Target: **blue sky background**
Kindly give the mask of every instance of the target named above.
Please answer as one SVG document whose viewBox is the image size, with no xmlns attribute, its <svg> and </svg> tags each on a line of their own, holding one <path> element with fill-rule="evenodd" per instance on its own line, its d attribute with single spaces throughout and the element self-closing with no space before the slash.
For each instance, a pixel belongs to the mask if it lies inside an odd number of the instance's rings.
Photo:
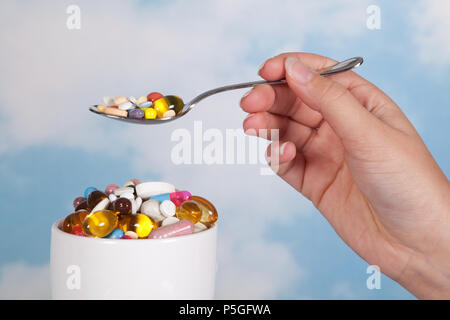
<svg viewBox="0 0 450 320">
<path fill-rule="evenodd" d="M 410 118 L 446 175 L 450 174 L 449 123 L 450 42 L 448 38 L 450 5 L 447 1 L 375 1 L 325 1 L 311 3 L 306 1 L 200 1 L 186 4 L 181 1 L 77 2 L 27 2 L 1 1 L 0 6 L 0 124 L 3 136 L 0 142 L 0 235 L 0 298 L 47 298 L 50 227 L 53 222 L 71 212 L 73 199 L 88 186 L 103 188 L 110 183 L 121 184 L 135 176 L 145 180 L 164 180 L 210 199 L 218 208 L 220 216 L 217 294 L 219 298 L 239 298 L 410 299 L 414 297 L 384 275 L 381 290 L 366 289 L 367 264 L 348 248 L 310 203 L 275 176 L 261 176 L 256 165 L 172 165 L 169 155 L 174 144 L 169 137 L 175 128 L 193 129 L 193 120 L 202 120 L 204 128 L 239 129 L 245 115 L 238 106 L 242 92 L 218 95 L 204 102 L 184 119 L 162 127 L 137 127 L 96 117 L 86 110 L 89 105 L 99 102 L 103 95 L 143 95 L 151 91 L 176 94 L 187 100 L 204 90 L 225 84 L 256 79 L 257 67 L 267 58 L 285 51 L 309 51 L 338 59 L 362 55 L 366 61 L 357 71 L 391 96 Z M 81 9 L 81 30 L 68 30 L 66 9 L 69 4 L 77 4 Z M 366 9 L 372 3 L 381 8 L 381 30 L 368 30 Z"/>
</svg>

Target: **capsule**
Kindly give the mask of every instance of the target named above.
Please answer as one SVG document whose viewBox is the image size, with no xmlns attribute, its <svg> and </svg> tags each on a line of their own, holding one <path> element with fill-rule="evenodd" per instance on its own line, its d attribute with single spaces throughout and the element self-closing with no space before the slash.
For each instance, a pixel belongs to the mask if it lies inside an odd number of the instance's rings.
<svg viewBox="0 0 450 320">
<path fill-rule="evenodd" d="M 178 207 L 177 208 L 176 213 L 176 217 L 181 220 L 185 219 L 189 220 L 195 224 L 195 223 L 199 222 L 202 215 L 202 211 L 200 207 L 197 203 L 197 202 L 190 200 L 184 202 Z"/>
<path fill-rule="evenodd" d="M 81 226 L 84 220 L 89 213 L 89 211 L 85 210 L 78 210 L 73 213 L 69 214 L 65 219 L 62 225 L 63 232 L 64 231 L 70 233 L 72 233 L 74 227 L 77 226 Z"/>
<path fill-rule="evenodd" d="M 162 201 L 168 200 L 172 201 L 177 207 L 181 205 L 184 202 L 191 199 L 192 195 L 189 191 L 175 191 L 177 192 L 167 193 L 161 194 L 153 196 L 150 197 L 151 200 L 155 200 L 159 202 L 164 202 Z"/>
<path fill-rule="evenodd" d="M 199 196 L 192 196 L 192 201 L 195 201 L 199 206 L 202 212 L 199 222 L 207 226 L 211 226 L 216 222 L 218 218 L 218 214 L 216 209 L 211 202 L 204 198 Z"/>
<path fill-rule="evenodd" d="M 116 227 L 118 220 L 118 218 L 114 211 L 106 210 L 100 210 L 102 211 L 97 211 L 88 215 L 85 219 L 82 225 L 83 231 L 86 235 L 96 237 L 104 237 L 110 234 Z"/>
<path fill-rule="evenodd" d="M 150 232 L 158 226 L 146 215 L 139 213 L 140 214 L 125 215 L 121 215 L 119 219 L 120 229 L 127 233 L 127 231 L 132 231 L 136 233 L 139 238 L 147 238 Z"/>
<path fill-rule="evenodd" d="M 151 232 L 148 237 L 150 239 L 158 239 L 175 237 L 185 235 L 192 234 L 194 229 L 194 223 L 189 220 L 182 220 L 175 223 L 161 227 Z"/>
</svg>

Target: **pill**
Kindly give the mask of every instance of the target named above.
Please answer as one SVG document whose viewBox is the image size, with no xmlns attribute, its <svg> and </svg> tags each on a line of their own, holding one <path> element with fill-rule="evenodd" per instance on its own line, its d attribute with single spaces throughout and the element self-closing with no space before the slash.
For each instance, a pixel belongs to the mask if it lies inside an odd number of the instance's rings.
<svg viewBox="0 0 450 320">
<path fill-rule="evenodd" d="M 105 107 L 110 107 L 110 106 L 114 105 L 114 99 L 110 96 L 104 96 L 102 100 L 103 105 L 107 106 Z"/>
<path fill-rule="evenodd" d="M 115 97 L 113 101 L 115 106 L 116 104 L 117 106 L 125 102 L 128 102 L 128 99 L 124 96 L 117 96 L 119 97 Z"/>
<path fill-rule="evenodd" d="M 116 227 L 118 220 L 117 215 L 112 211 L 108 210 L 96 211 L 98 212 L 91 213 L 86 217 L 82 225 L 83 231 L 86 235 L 90 236 L 99 237 L 104 237 L 111 233 Z"/>
<path fill-rule="evenodd" d="M 124 232 L 131 231 L 135 232 L 139 238 L 146 238 L 152 230 L 157 225 L 152 221 L 150 217 L 141 213 L 133 215 L 124 215 L 119 217 L 120 227 Z"/>
<path fill-rule="evenodd" d="M 114 192 L 115 189 L 119 188 L 119 185 L 115 184 L 110 184 L 105 188 L 105 192 L 108 196 L 109 195 L 113 192 Z"/>
<path fill-rule="evenodd" d="M 131 186 L 135 186 L 135 183 L 131 180 L 127 181 L 126 183 L 124 183 L 123 187 Z"/>
<path fill-rule="evenodd" d="M 136 106 L 132 103 L 128 101 L 124 102 L 118 105 L 118 108 L 121 110 L 129 110 L 135 107 Z"/>
<path fill-rule="evenodd" d="M 176 192 L 160 194 L 152 196 L 151 195 L 151 199 L 161 202 L 168 200 L 172 201 L 177 207 L 181 205 L 184 201 L 189 200 L 192 198 L 191 193 L 188 191 L 176 191 Z"/>
<path fill-rule="evenodd" d="M 110 203 L 111 202 L 112 202 L 116 200 L 117 198 L 117 196 L 113 193 L 109 194 Z"/>
<path fill-rule="evenodd" d="M 107 107 L 103 105 L 97 105 L 97 107 L 98 111 L 102 112 L 106 112 L 105 111 Z"/>
<path fill-rule="evenodd" d="M 159 222 L 165 219 L 160 210 L 160 204 L 158 201 L 154 200 L 148 200 L 144 202 L 143 202 L 140 209 L 142 214 L 143 213 L 147 215 L 152 218 L 155 222 Z"/>
<path fill-rule="evenodd" d="M 134 194 L 129 192 L 124 192 L 126 193 L 123 193 L 119 196 L 122 198 L 126 198 L 130 200 L 134 200 Z"/>
<path fill-rule="evenodd" d="M 164 182 L 146 182 L 136 185 L 136 191 L 137 195 L 143 199 L 147 199 L 152 196 L 159 195 L 157 194 L 170 193 L 175 192 L 175 187 L 171 184 Z"/>
<path fill-rule="evenodd" d="M 172 95 L 167 95 L 169 96 L 165 96 L 164 98 L 168 104 L 170 109 L 175 111 L 176 114 L 179 114 L 183 110 L 184 104 L 183 100 L 180 97 Z"/>
<path fill-rule="evenodd" d="M 157 92 L 153 92 L 147 95 L 147 100 L 153 102 L 163 97 L 163 95 L 161 93 Z"/>
<path fill-rule="evenodd" d="M 180 221 L 178 218 L 174 217 L 168 217 L 166 218 L 161 222 L 161 226 L 166 226 L 177 222 Z"/>
<path fill-rule="evenodd" d="M 157 117 L 157 113 L 155 109 L 151 108 L 147 108 L 143 109 L 144 114 L 144 118 L 147 119 L 155 119 Z"/>
<path fill-rule="evenodd" d="M 81 236 L 85 236 L 85 235 L 82 230 L 82 226 L 80 225 L 76 225 L 76 227 L 75 225 L 70 233 L 74 235 Z"/>
<path fill-rule="evenodd" d="M 161 227 L 151 232 L 148 237 L 150 239 L 154 239 L 169 238 L 178 236 L 187 235 L 192 233 L 194 228 L 194 223 L 189 220 L 180 220 L 178 222 Z"/>
<path fill-rule="evenodd" d="M 103 112 L 106 114 L 122 117 L 126 117 L 128 116 L 128 112 L 125 110 L 115 109 L 117 108 L 111 107 L 107 107 Z"/>
<path fill-rule="evenodd" d="M 81 226 L 84 220 L 89 213 L 89 211 L 85 210 L 78 210 L 68 215 L 64 220 L 62 226 L 62 230 L 66 232 L 71 233 L 74 226 Z"/>
<path fill-rule="evenodd" d="M 218 218 L 218 214 L 216 209 L 212 203 L 206 199 L 202 197 L 198 196 L 192 196 L 192 201 L 195 201 L 199 206 L 202 211 L 202 214 L 199 221 L 207 226 L 210 226 L 214 224 L 217 220 Z"/>
<path fill-rule="evenodd" d="M 148 101 L 142 103 L 138 106 L 143 109 L 148 108 L 152 106 L 152 102 Z"/>
<path fill-rule="evenodd" d="M 109 108 L 118 109 L 118 106 L 116 105 L 114 105 Z"/>
<path fill-rule="evenodd" d="M 75 206 L 75 211 L 81 210 L 83 209 L 87 209 L 87 200 L 83 200 L 85 201 L 81 201 L 77 206 L 76 208 Z"/>
<path fill-rule="evenodd" d="M 123 230 L 119 229 L 115 229 L 105 238 L 114 239 L 119 239 L 123 237 L 124 235 L 124 234 Z"/>
<path fill-rule="evenodd" d="M 136 185 L 141 183 L 141 180 L 137 178 L 132 179 L 130 180 L 136 187 Z"/>
<path fill-rule="evenodd" d="M 104 199 L 108 198 L 108 196 L 103 192 L 99 190 L 95 190 L 91 192 L 87 198 L 87 206 L 89 211 L 93 211 L 92 210 L 98 203 Z"/>
<path fill-rule="evenodd" d="M 187 219 L 195 223 L 199 222 L 200 218 L 201 218 L 202 212 L 199 206 L 195 201 L 189 200 L 184 202 L 178 207 L 176 211 L 176 215 L 180 220 Z"/>
<path fill-rule="evenodd" d="M 73 204 L 74 208 L 75 208 L 82 202 L 86 200 L 84 197 L 78 197 L 74 199 Z"/>
<path fill-rule="evenodd" d="M 132 212 L 132 204 L 130 200 L 126 198 L 118 198 L 118 199 L 112 202 L 112 211 L 117 212 L 120 214 L 131 214 Z"/>
<path fill-rule="evenodd" d="M 126 239 L 138 239 L 138 237 L 137 233 L 136 233 L 132 231 L 129 231 L 125 232 L 125 233 L 123 238 Z"/>
<path fill-rule="evenodd" d="M 207 225 L 206 227 L 203 223 L 200 222 L 198 222 L 194 224 L 194 228 L 193 233 L 195 233 L 203 231 L 207 229 Z"/>
<path fill-rule="evenodd" d="M 127 193 L 131 193 L 131 195 L 134 191 L 134 189 L 130 187 L 120 187 L 122 188 L 118 188 L 114 190 L 114 194 L 117 196 L 122 196 L 120 195 Z"/>
<path fill-rule="evenodd" d="M 86 198 L 87 199 L 89 195 L 92 191 L 97 190 L 95 187 L 89 187 L 85 189 L 84 194 L 84 198 Z"/>
<path fill-rule="evenodd" d="M 131 109 L 133 110 L 129 110 L 128 115 L 129 118 L 136 119 L 140 119 L 144 118 L 144 111 L 141 109 Z"/>
<path fill-rule="evenodd" d="M 146 96 L 141 96 L 140 99 L 139 97 L 135 103 L 136 105 L 140 107 L 142 103 L 146 102 L 148 101 Z"/>
<path fill-rule="evenodd" d="M 157 118 L 162 118 L 165 112 L 169 110 L 169 106 L 166 100 L 162 97 L 153 102 L 153 104 L 152 106 L 155 110 L 157 114 Z"/>
<path fill-rule="evenodd" d="M 110 203 L 110 202 L 109 198 L 104 198 L 90 211 L 93 212 L 94 212 L 107 209 Z"/>
<path fill-rule="evenodd" d="M 160 210 L 163 216 L 164 215 L 166 217 L 171 217 L 175 215 L 176 211 L 176 207 L 174 203 L 172 201 L 168 200 L 164 200 L 160 205 Z"/>
<path fill-rule="evenodd" d="M 142 202 L 142 198 L 138 197 L 136 197 L 135 201 L 134 199 L 136 206 L 136 212 L 139 212 L 140 209 L 143 201 Z"/>
<path fill-rule="evenodd" d="M 128 99 L 128 101 L 132 103 L 132 104 L 136 104 L 137 100 L 134 96 L 130 96 Z"/>
<path fill-rule="evenodd" d="M 174 110 L 170 110 L 166 111 L 163 115 L 163 118 L 167 118 L 174 117 L 176 114 Z"/>
</svg>

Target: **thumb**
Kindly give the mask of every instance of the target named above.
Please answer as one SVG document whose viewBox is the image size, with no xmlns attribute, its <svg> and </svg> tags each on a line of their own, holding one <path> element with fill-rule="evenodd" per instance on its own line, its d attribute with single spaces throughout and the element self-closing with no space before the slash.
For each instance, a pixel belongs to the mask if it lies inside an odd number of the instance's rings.
<svg viewBox="0 0 450 320">
<path fill-rule="evenodd" d="M 286 75 L 286 79 L 289 86 L 300 99 L 313 109 L 321 113 L 325 121 L 327 121 L 346 146 L 346 141 L 359 141 L 369 134 L 373 135 L 377 131 L 375 127 L 379 127 L 380 121 L 365 108 L 344 86 L 337 82 L 333 81 L 313 72 L 297 58 L 293 57 L 288 57 L 285 62 Z"/>
</svg>

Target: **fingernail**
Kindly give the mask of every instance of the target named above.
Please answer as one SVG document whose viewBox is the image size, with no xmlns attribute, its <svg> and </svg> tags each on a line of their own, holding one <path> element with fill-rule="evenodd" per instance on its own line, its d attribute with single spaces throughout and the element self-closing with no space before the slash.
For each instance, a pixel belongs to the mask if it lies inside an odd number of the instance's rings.
<svg viewBox="0 0 450 320">
<path fill-rule="evenodd" d="M 307 83 L 311 78 L 313 76 L 313 72 L 305 65 L 298 59 L 294 57 L 288 57 L 285 62 L 285 67 L 286 71 L 292 79 L 293 79 L 297 82 L 303 84 Z"/>
<path fill-rule="evenodd" d="M 246 97 L 252 92 L 253 88 L 251 89 L 244 94 L 241 99 L 245 98 Z"/>
<path fill-rule="evenodd" d="M 265 65 L 266 61 L 264 62 L 259 66 L 257 74 L 258 74 L 259 76 L 261 71 Z"/>
<path fill-rule="evenodd" d="M 287 142 L 285 142 L 281 145 L 280 150 L 280 155 L 283 155 L 284 153 L 285 148 L 287 144 Z"/>
</svg>

